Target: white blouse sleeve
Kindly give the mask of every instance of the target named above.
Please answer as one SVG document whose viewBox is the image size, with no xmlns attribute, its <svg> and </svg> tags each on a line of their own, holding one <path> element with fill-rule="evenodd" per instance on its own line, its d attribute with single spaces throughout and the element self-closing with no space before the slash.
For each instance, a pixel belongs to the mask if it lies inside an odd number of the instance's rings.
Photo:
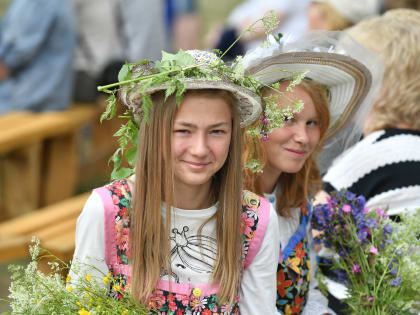
<svg viewBox="0 0 420 315">
<path fill-rule="evenodd" d="M 77 221 L 76 230 L 76 242 L 72 265 L 70 271 L 70 275 L 73 280 L 72 283 L 78 276 L 82 276 L 89 273 L 101 283 L 104 276 L 109 272 L 105 260 L 104 206 L 100 197 L 96 192 L 93 192 L 88 199 Z"/>
<path fill-rule="evenodd" d="M 270 213 L 265 236 L 260 248 L 257 254 L 249 266 L 244 270 L 241 282 L 239 307 L 241 315 L 248 315 L 263 314 L 268 315 L 273 314 L 277 314 L 276 303 L 276 278 L 277 268 L 280 250 L 280 240 L 277 215 L 272 205 L 270 205 Z"/>
</svg>

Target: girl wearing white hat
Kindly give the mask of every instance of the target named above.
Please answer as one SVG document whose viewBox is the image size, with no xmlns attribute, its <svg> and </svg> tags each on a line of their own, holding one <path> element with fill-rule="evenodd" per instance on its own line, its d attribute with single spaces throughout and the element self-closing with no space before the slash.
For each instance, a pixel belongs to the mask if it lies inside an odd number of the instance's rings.
<svg viewBox="0 0 420 315">
<path fill-rule="evenodd" d="M 258 141 L 248 139 L 244 160 L 250 154 L 256 154 L 262 162 L 263 172 L 258 174 L 245 171 L 245 183 L 247 188 L 265 195 L 277 210 L 281 244 L 281 249 L 277 272 L 277 310 L 283 314 L 334 314 L 328 307 L 328 300 L 316 289 L 317 282 L 314 276 L 316 269 L 316 254 L 312 247 L 312 231 L 310 226 L 311 208 L 309 197 L 314 195 L 320 188 L 320 174 L 319 169 L 324 170 L 335 155 L 358 140 L 362 131 L 363 119 L 367 113 L 381 77 L 381 64 L 375 56 L 341 32 L 315 32 L 300 38 L 272 43 L 271 47 L 258 49 L 248 53 L 243 59 L 249 74 L 268 84 L 279 81 L 284 93 L 280 94 L 268 88 L 264 88 L 263 95 L 277 101 L 279 107 L 284 108 L 299 98 L 304 104 L 303 110 L 296 114 L 282 127 L 274 130 L 269 136 Z M 286 90 L 295 71 L 308 71 L 302 82 L 294 87 L 293 91 Z M 254 124 L 269 123 L 264 116 Z"/>
</svg>

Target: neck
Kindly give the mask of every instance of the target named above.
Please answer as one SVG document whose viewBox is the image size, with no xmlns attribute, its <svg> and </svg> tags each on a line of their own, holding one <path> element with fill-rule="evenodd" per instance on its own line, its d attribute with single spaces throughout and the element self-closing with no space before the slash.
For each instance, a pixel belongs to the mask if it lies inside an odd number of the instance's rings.
<svg viewBox="0 0 420 315">
<path fill-rule="evenodd" d="M 195 186 L 185 185 L 178 183 L 176 183 L 175 188 L 175 194 L 174 207 L 187 210 L 195 210 L 208 208 L 215 203 L 215 201 L 211 192 L 211 180 L 207 183 L 202 185 Z"/>
<path fill-rule="evenodd" d="M 274 169 L 271 167 L 266 165 L 260 178 L 261 180 L 260 182 L 263 193 L 271 194 L 274 190 L 277 183 L 280 178 L 281 172 L 278 170 Z"/>
</svg>

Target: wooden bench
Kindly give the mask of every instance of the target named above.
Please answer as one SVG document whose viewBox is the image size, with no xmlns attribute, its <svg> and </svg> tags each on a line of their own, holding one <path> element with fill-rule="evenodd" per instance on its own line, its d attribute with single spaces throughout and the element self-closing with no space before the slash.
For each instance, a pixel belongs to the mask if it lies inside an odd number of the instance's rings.
<svg viewBox="0 0 420 315">
<path fill-rule="evenodd" d="M 95 124 L 102 112 L 101 108 L 92 104 L 75 104 L 70 109 L 60 112 L 47 112 L 41 113 L 21 112 L 13 113 L 0 117 L 0 220 L 6 220 L 17 216 L 71 197 L 75 192 L 78 170 L 79 152 L 78 147 L 80 130 L 85 126 Z"/>
<path fill-rule="evenodd" d="M 0 262 L 6 262 L 10 260 L 29 256 L 28 246 L 30 245 L 33 235 L 41 240 L 41 247 L 46 249 L 56 256 L 65 261 L 71 260 L 75 246 L 75 233 L 76 221 L 90 193 L 85 193 L 33 212 L 25 214 L 13 219 L 0 223 Z"/>
</svg>

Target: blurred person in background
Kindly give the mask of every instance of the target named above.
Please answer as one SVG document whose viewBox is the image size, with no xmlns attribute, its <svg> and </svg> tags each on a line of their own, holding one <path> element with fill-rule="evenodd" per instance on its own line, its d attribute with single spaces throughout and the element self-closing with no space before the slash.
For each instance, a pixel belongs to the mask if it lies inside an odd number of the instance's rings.
<svg viewBox="0 0 420 315">
<path fill-rule="evenodd" d="M 99 79 L 109 63 L 115 60 L 119 60 L 120 67 L 123 61 L 122 54 L 122 49 L 119 37 L 119 25 L 117 17 L 118 13 L 118 2 L 115 0 L 71 0 L 74 6 L 77 19 L 78 30 L 77 37 L 77 43 L 75 59 L 75 70 L 73 100 L 77 102 L 94 102 L 98 96 L 97 87 Z"/>
<path fill-rule="evenodd" d="M 37 112 L 51 110 L 63 110 L 71 105 L 72 73 L 72 67 L 75 44 L 75 24 L 74 13 L 70 4 L 65 0 L 12 0 L 9 5 L 0 23 L 0 115 L 11 111 L 28 110 Z"/>
<path fill-rule="evenodd" d="M 290 36 L 298 36 L 303 34 L 307 28 L 307 19 L 305 13 L 306 7 L 309 1 L 305 0 L 293 1 L 295 0 L 263 0 L 247 0 L 234 8 L 223 27 L 217 27 L 210 31 L 207 37 L 207 46 L 225 51 L 237 38 L 238 36 L 257 20 L 261 18 L 270 11 L 274 11 L 280 22 L 277 29 L 272 32 L 276 33 L 290 34 Z M 232 60 L 237 56 L 243 54 L 248 50 L 257 46 L 264 40 L 266 36 L 263 27 L 259 31 L 247 32 L 235 46 L 234 46 L 224 58 Z"/>
<path fill-rule="evenodd" d="M 405 8 L 417 10 L 420 10 L 420 0 L 384 0 L 384 10 L 386 11 L 399 8 Z"/>
<path fill-rule="evenodd" d="M 119 0 L 120 24 L 123 52 L 125 59 L 130 62 L 136 62 L 143 59 L 153 60 L 157 60 L 161 58 L 161 51 L 171 47 L 168 43 L 168 36 L 165 29 L 165 5 L 164 0 Z"/>
<path fill-rule="evenodd" d="M 325 30 L 343 30 L 370 16 L 377 15 L 381 13 L 383 9 L 383 0 L 314 0 L 307 6 L 308 30 L 316 30 L 320 29 Z"/>
<path fill-rule="evenodd" d="M 105 0 L 72 0 L 78 20 L 78 42 L 76 51 L 74 100 L 80 102 L 96 102 L 98 95 L 97 86 L 112 83 L 118 80 L 118 73 L 125 62 L 135 62 L 145 59 L 156 60 L 161 56 L 161 50 L 166 49 L 167 36 L 165 28 L 163 0 Z"/>
<path fill-rule="evenodd" d="M 198 11 L 198 5 L 197 0 L 166 0 L 166 12 L 168 31 L 174 51 L 178 51 L 180 49 L 187 50 L 199 48 L 200 32 L 200 17 Z"/>
<path fill-rule="evenodd" d="M 396 222 L 400 213 L 417 209 L 420 204 L 420 82 L 419 78 L 420 68 L 420 11 L 405 9 L 397 9 L 386 12 L 383 16 L 370 18 L 359 23 L 346 31 L 354 38 L 362 44 L 379 55 L 385 63 L 385 71 L 380 91 L 365 122 L 364 139 L 338 157 L 333 163 L 323 178 L 325 191 L 329 192 L 335 190 L 346 189 L 358 195 L 364 195 L 367 201 L 366 206 L 370 209 L 383 208 Z M 344 285 L 328 279 L 330 307 L 340 314 L 345 314 L 342 310 L 346 307 L 339 300 L 345 297 Z M 326 198 L 324 191 L 318 195 L 318 200 L 322 200 L 321 195 Z M 324 274 L 328 276 L 328 271 L 323 270 Z"/>
</svg>

